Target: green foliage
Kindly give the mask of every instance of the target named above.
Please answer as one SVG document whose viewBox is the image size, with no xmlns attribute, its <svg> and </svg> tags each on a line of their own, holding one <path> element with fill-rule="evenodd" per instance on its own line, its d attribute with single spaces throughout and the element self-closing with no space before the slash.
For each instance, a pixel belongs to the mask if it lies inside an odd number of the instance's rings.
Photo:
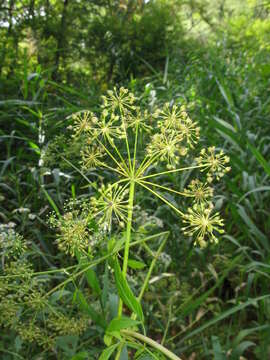
<svg viewBox="0 0 270 360">
<path fill-rule="evenodd" d="M 173 2 L 158 0 L 145 3 L 139 1 L 122 3 L 122 7 L 117 1 L 112 7 L 107 9 L 99 16 L 95 17 L 90 27 L 89 46 L 93 47 L 95 53 L 102 58 L 103 65 L 107 71 L 109 79 L 114 78 L 121 80 L 131 75 L 136 77 L 138 74 L 149 73 L 149 69 L 158 69 L 163 68 L 166 57 L 172 50 L 175 44 L 177 37 L 183 37 L 183 33 L 179 16 L 177 16 L 180 6 Z"/>
<path fill-rule="evenodd" d="M 0 254 L 1 258 L 0 291 L 1 314 L 0 357 L 6 360 L 21 358 L 68 359 L 98 359 L 106 344 L 105 356 L 139 359 L 166 359 L 150 345 L 142 347 L 138 338 L 145 330 L 148 336 L 144 341 L 155 340 L 183 358 L 236 360 L 240 358 L 268 360 L 270 352 L 269 251 L 270 212 L 269 183 L 269 64 L 269 3 L 261 0 L 222 1 L 119 1 L 2 1 L 0 8 L 0 146 L 1 152 L 0 175 Z M 126 279 L 132 299 L 141 303 L 144 315 L 144 329 L 137 323 L 127 306 L 123 304 L 123 317 L 118 316 L 119 301 L 114 271 L 115 257 L 122 266 L 126 235 L 114 217 L 112 225 L 113 237 L 99 230 L 103 222 L 101 214 L 80 226 L 90 206 L 101 209 L 104 204 L 104 189 L 100 184 L 113 183 L 117 178 L 107 169 L 98 170 L 91 167 L 93 152 L 82 151 L 89 146 L 82 137 L 71 137 L 69 128 L 74 122 L 74 114 L 90 114 L 84 110 L 89 109 L 101 120 L 99 93 L 111 87 L 115 80 L 132 89 L 142 109 L 130 122 L 129 133 L 141 125 L 147 140 L 139 142 L 142 149 L 148 148 L 149 115 L 168 102 L 168 110 L 181 105 L 200 128 L 202 141 L 229 154 L 231 171 L 219 184 L 194 181 L 196 169 L 187 170 L 183 176 L 173 172 L 162 176 L 152 190 L 181 211 L 196 204 L 198 209 L 213 197 L 216 209 L 224 219 L 225 233 L 218 235 L 219 244 L 207 244 L 207 249 L 194 248 L 188 236 L 184 236 L 179 214 L 170 206 L 144 188 L 136 188 L 132 232 Z M 81 253 L 63 245 L 76 225 L 81 229 L 74 239 L 81 244 Z M 158 166 L 161 170 L 168 160 L 172 168 L 186 159 L 182 156 L 165 156 Z M 54 221 L 57 230 L 47 226 L 51 211 L 59 214 Z M 74 215 L 65 226 L 64 217 L 72 208 Z M 157 172 L 157 164 L 152 164 L 145 176 Z M 199 159 L 198 144 L 189 152 Z M 121 130 L 115 132 L 115 141 L 120 143 Z M 120 146 L 121 154 L 127 155 L 125 144 Z M 162 150 L 159 137 L 153 146 Z M 173 189 L 186 195 L 181 197 L 167 189 Z M 150 122 L 160 132 L 154 116 Z M 107 157 L 101 150 L 101 161 Z M 107 331 L 112 323 L 115 331 Z M 124 338 L 128 347 L 122 347 Z"/>
</svg>

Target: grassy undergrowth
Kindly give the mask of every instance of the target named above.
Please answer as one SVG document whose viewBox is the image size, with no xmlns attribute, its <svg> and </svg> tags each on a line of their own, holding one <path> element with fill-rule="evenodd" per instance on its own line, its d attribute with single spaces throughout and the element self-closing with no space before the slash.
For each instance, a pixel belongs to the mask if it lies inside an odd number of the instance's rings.
<svg viewBox="0 0 270 360">
<path fill-rule="evenodd" d="M 259 26 L 251 33 L 251 23 L 245 34 L 241 24 L 232 23 L 225 37 L 218 34 L 218 41 L 203 45 L 192 39 L 190 47 L 183 52 L 176 51 L 165 60 L 164 72 L 153 71 L 143 78 L 127 80 L 124 85 L 134 92 L 143 108 L 152 110 L 169 101 L 171 105 L 186 106 L 191 117 L 199 123 L 203 143 L 207 146 L 213 145 L 229 154 L 231 171 L 215 188 L 214 202 L 225 221 L 225 234 L 219 236 L 219 244 L 209 244 L 206 249 L 194 248 L 192 241 L 183 236 L 177 217 L 172 209 L 142 190 L 137 193 L 139 208 L 135 209 L 136 222 L 142 232 L 150 232 L 156 229 L 170 234 L 151 278 L 143 303 L 147 335 L 171 349 L 183 359 L 248 359 L 268 359 L 270 355 L 269 343 L 270 333 L 270 298 L 269 294 L 270 260 L 269 247 L 270 219 L 269 150 L 270 124 L 268 120 L 270 107 L 267 91 L 269 87 L 269 57 L 267 44 L 258 43 Z M 0 100 L 1 142 L 0 196 L 1 233 L 6 233 L 8 228 L 14 229 L 28 241 L 26 259 L 31 259 L 35 272 L 41 272 L 39 280 L 44 286 L 44 291 L 49 291 L 68 278 L 66 273 L 60 271 L 51 276 L 44 273 L 78 265 L 73 259 L 68 259 L 56 249 L 55 232 L 48 225 L 47 218 L 51 211 L 62 214 L 67 200 L 78 198 L 82 200 L 95 195 L 98 183 L 106 178 L 112 180 L 107 172 L 88 171 L 84 174 L 91 179 L 91 186 L 78 171 L 80 164 L 80 145 L 71 141 L 68 127 L 71 122 L 71 114 L 85 110 L 98 111 L 99 88 L 93 84 L 91 92 L 48 80 L 47 73 L 38 69 L 32 77 L 25 63 L 25 73 L 15 87 L 17 92 Z M 73 332 L 68 327 L 63 331 L 65 320 L 69 325 L 82 310 L 74 297 L 77 284 L 68 282 L 66 288 L 52 293 L 52 300 L 64 309 L 62 325 L 55 333 L 57 340 L 55 347 L 45 346 L 8 329 L 2 324 L 0 340 L 1 358 L 7 360 L 19 358 L 28 359 L 96 359 L 104 347 L 101 329 L 83 316 L 77 326 L 83 328 Z M 94 296 L 94 309 L 88 311 L 92 320 L 100 297 L 101 308 L 106 296 L 111 314 L 117 314 L 117 300 L 108 282 L 111 265 L 108 261 L 104 269 L 99 263 L 95 264 L 95 270 L 101 285 L 97 285 L 90 274 L 90 289 L 84 296 Z M 151 255 L 145 255 L 145 249 L 135 253 L 128 280 L 135 292 L 142 283 L 146 270 L 137 268 L 151 263 Z M 194 174 L 190 171 L 183 176 L 173 173 L 163 176 L 161 186 L 184 190 Z M 174 204 L 176 198 L 165 190 L 166 198 Z M 99 254 L 105 256 L 108 249 L 101 246 Z M 159 244 L 155 244 L 151 251 L 159 251 Z M 86 280 L 78 285 L 86 290 Z M 140 359 L 151 359 L 150 354 L 145 354 Z M 0 311 L 7 311 L 5 300 Z M 1 251 L 5 248 L 1 236 Z M 122 360 L 128 357 L 123 351 Z M 140 208 L 148 209 L 145 213 Z"/>
</svg>

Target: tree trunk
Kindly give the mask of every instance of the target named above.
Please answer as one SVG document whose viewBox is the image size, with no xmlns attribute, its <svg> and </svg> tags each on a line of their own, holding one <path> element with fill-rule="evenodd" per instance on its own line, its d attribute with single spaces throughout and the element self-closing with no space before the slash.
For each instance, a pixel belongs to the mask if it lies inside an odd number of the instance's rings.
<svg viewBox="0 0 270 360">
<path fill-rule="evenodd" d="M 8 13 L 8 24 L 9 22 L 8 29 L 6 34 L 6 38 L 3 42 L 1 53 L 0 64 L 0 76 L 2 76 L 2 70 L 5 64 L 6 55 L 7 51 L 7 46 L 9 39 L 12 35 L 13 25 L 12 21 L 13 13 L 15 2 L 15 0 L 10 0 L 9 4 Z"/>
<path fill-rule="evenodd" d="M 58 76 L 60 60 L 65 54 L 66 37 L 67 19 L 67 9 L 69 1 L 70 0 L 64 0 L 63 7 L 63 9 L 61 19 L 60 26 L 56 36 L 56 49 L 54 65 L 54 69 L 52 75 L 53 80 L 57 80 Z"/>
</svg>

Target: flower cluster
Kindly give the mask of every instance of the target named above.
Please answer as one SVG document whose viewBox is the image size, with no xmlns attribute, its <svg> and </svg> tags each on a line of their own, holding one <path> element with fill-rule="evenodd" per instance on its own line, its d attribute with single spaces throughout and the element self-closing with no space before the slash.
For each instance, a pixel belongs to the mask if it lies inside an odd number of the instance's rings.
<svg viewBox="0 0 270 360">
<path fill-rule="evenodd" d="M 74 138 L 75 137 L 77 137 L 82 134 L 86 133 L 90 131 L 92 127 L 92 123 L 96 123 L 97 121 L 97 119 L 93 113 L 89 111 L 82 111 L 72 115 L 73 123 Z"/>
<path fill-rule="evenodd" d="M 99 147 L 94 145 L 95 146 L 85 146 L 81 151 L 81 155 L 82 159 L 81 164 L 83 169 L 87 170 L 92 168 L 101 167 L 102 167 L 103 164 L 102 159 L 104 157 L 104 153 L 103 149 Z"/>
<path fill-rule="evenodd" d="M 204 203 L 210 200 L 213 196 L 213 188 L 209 187 L 208 183 L 203 183 L 199 180 L 197 179 L 193 179 L 188 186 L 184 191 L 185 196 L 193 198 L 194 203 Z"/>
<path fill-rule="evenodd" d="M 106 186 L 102 185 L 97 197 L 92 197 L 90 201 L 91 203 L 91 209 L 94 215 L 98 219 L 98 223 L 103 224 L 105 230 L 111 230 L 113 218 L 121 225 L 119 226 L 123 226 L 127 219 L 128 205 L 127 195 L 128 191 L 125 187 L 118 184 L 114 185 L 110 184 Z"/>
<path fill-rule="evenodd" d="M 182 141 L 182 137 L 174 130 L 153 134 L 150 144 L 147 147 L 147 152 L 149 156 L 158 160 L 162 162 L 166 162 L 168 169 L 174 169 L 178 164 L 181 156 L 186 156 L 188 149 L 181 145 Z"/>
<path fill-rule="evenodd" d="M 191 236 L 195 236 L 196 238 L 195 242 L 202 248 L 206 246 L 207 244 L 206 240 L 208 239 L 211 242 L 216 242 L 218 241 L 217 237 L 214 233 L 221 234 L 224 232 L 223 228 L 224 224 L 218 213 L 212 214 L 213 210 L 213 206 L 212 203 L 202 203 L 200 204 L 196 204 L 191 208 L 189 208 L 187 214 L 183 214 L 183 223 L 189 224 L 183 228 L 185 234 Z"/>
<path fill-rule="evenodd" d="M 184 106 L 178 107 L 175 105 L 171 106 L 167 102 L 161 110 L 156 110 L 154 116 L 157 120 L 157 126 L 158 132 L 153 135 L 147 148 L 148 156 L 154 157 L 157 161 L 166 162 L 168 169 L 175 169 L 178 165 L 181 157 L 186 156 L 189 150 L 194 148 L 195 144 L 199 141 L 200 129 L 197 125 L 197 123 L 192 121 L 188 115 Z"/>
<path fill-rule="evenodd" d="M 177 105 L 173 105 L 171 108 L 169 103 L 167 102 L 161 110 L 157 110 L 155 116 L 159 119 L 158 124 L 159 129 L 166 129 L 169 133 L 169 130 L 173 130 L 177 131 L 181 140 L 185 140 L 187 144 L 192 149 L 197 142 L 198 142 L 200 134 L 200 129 L 196 122 L 192 121 L 188 114 L 187 114 L 185 106 L 178 107 Z"/>
<path fill-rule="evenodd" d="M 26 251 L 27 247 L 27 243 L 25 239 L 20 235 L 15 232 L 13 228 L 6 227 L 5 229 L 0 232 L 0 256 L 4 257 L 8 259 L 16 259 L 18 258 Z"/>
<path fill-rule="evenodd" d="M 137 126 L 140 131 L 151 132 L 152 127 L 151 124 L 151 114 L 146 110 L 142 111 L 142 110 L 138 108 L 137 107 L 135 111 L 136 112 L 127 114 L 127 120 L 128 126 L 132 128 L 135 131 Z"/>
<path fill-rule="evenodd" d="M 194 163 L 191 159 L 191 166 L 186 166 L 190 150 L 198 153 L 197 146 L 200 135 L 200 129 L 197 123 L 191 119 L 184 105 L 165 103 L 163 107 L 151 113 L 146 109 L 141 109 L 137 104 L 136 97 L 122 86 L 119 91 L 115 88 L 102 97 L 101 113 L 97 115 L 90 111 L 79 112 L 73 116 L 75 137 L 84 136 L 84 145 L 81 152 L 83 170 L 89 170 L 94 168 L 101 167 L 113 172 L 118 177 L 118 181 L 102 186 L 96 195 L 90 199 L 91 213 L 105 231 L 111 230 L 114 219 L 122 228 L 127 221 L 128 207 L 128 190 L 131 182 L 135 180 L 136 186 L 141 185 L 176 210 L 186 224 L 185 233 L 191 235 L 198 233 L 196 243 L 202 246 L 206 245 L 203 238 L 211 234 L 210 239 L 215 239 L 211 226 L 216 225 L 218 220 L 219 229 L 223 226 L 220 217 L 210 215 L 212 207 L 213 189 L 209 184 L 215 179 L 219 180 L 226 173 L 231 169 L 228 165 L 229 159 L 222 151 L 217 152 L 215 147 L 201 150 Z M 205 183 L 195 178 L 182 192 L 154 183 L 144 181 L 144 174 L 152 167 L 162 166 L 165 165 L 169 172 L 179 172 L 187 169 L 206 172 L 207 181 Z M 58 244 L 62 243 L 64 238 L 74 238 L 79 241 L 70 253 L 74 253 L 76 246 L 86 248 L 87 244 L 85 231 L 88 232 L 86 224 L 70 218 L 70 227 L 62 229 L 63 235 L 58 240 Z M 192 199 L 193 204 L 186 215 L 151 188 L 156 186 L 164 190 Z M 71 249 L 66 241 L 62 248 Z M 182 170 L 180 163 L 186 164 Z M 119 183 L 126 182 L 125 186 Z M 194 226 L 196 222 L 196 232 Z M 77 235 L 73 236 L 74 231 Z"/>
<path fill-rule="evenodd" d="M 118 109 L 121 113 L 125 113 L 127 111 L 134 110 L 137 108 L 134 104 L 136 99 L 135 98 L 134 94 L 128 91 L 129 90 L 122 87 L 121 87 L 118 92 L 116 88 L 107 92 L 107 96 L 102 96 L 103 103 L 102 107 L 107 109 L 113 112 Z"/>
<path fill-rule="evenodd" d="M 216 153 L 216 148 L 213 146 L 207 149 L 207 151 L 204 147 L 200 152 L 200 156 L 196 159 L 198 164 L 203 166 L 202 171 L 208 170 L 207 171 L 207 180 L 210 184 L 212 182 L 215 177 L 218 180 L 223 177 L 226 173 L 230 171 L 232 169 L 228 166 L 227 166 L 230 160 L 228 156 L 224 154 L 223 150 L 222 150 L 218 153 Z"/>
<path fill-rule="evenodd" d="M 50 225 L 54 227 L 58 230 L 58 233 L 56 241 L 59 249 L 65 253 L 73 257 L 77 254 L 75 253 L 86 252 L 90 253 L 91 247 L 91 240 L 92 230 L 90 225 L 92 216 L 88 209 L 82 205 L 82 209 L 78 209 L 71 203 L 66 206 L 66 212 L 62 216 L 58 217 L 54 214 L 50 215 L 49 221 Z"/>
<path fill-rule="evenodd" d="M 56 314 L 51 314 L 48 320 L 47 324 L 49 328 L 55 332 L 60 335 L 80 335 L 86 330 L 90 323 L 90 318 L 83 314 L 81 314 L 78 316 L 74 317 L 70 317 L 62 313 L 58 313 Z"/>
<path fill-rule="evenodd" d="M 21 236 L 14 231 L 14 225 L 10 224 L 0 226 L 0 250 L 2 257 L 0 265 L 0 326 L 5 328 L 10 329 L 19 335 L 22 342 L 30 343 L 34 343 L 48 351 L 48 349 L 55 351 L 56 347 L 56 338 L 60 335 L 80 335 L 86 330 L 89 325 L 89 318 L 75 307 L 73 307 L 72 317 L 63 313 L 55 302 L 51 302 L 47 295 L 50 282 L 48 276 L 39 276 L 39 273 L 35 273 L 33 264 L 29 261 L 29 257 L 27 252 L 28 242 Z M 64 234 L 70 239 L 74 234 L 77 242 L 76 231 L 71 232 L 72 225 L 68 214 L 68 226 L 71 233 L 68 231 Z M 67 209 L 71 210 L 72 205 L 68 205 Z M 81 230 L 81 225 L 76 228 Z"/>
</svg>

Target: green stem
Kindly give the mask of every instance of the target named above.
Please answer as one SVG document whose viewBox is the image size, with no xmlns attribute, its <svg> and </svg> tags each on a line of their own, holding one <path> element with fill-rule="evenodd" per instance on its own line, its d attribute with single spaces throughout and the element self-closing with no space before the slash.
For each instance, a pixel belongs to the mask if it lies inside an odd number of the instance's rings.
<svg viewBox="0 0 270 360">
<path fill-rule="evenodd" d="M 174 211 L 182 216 L 183 216 L 183 213 L 167 200 L 162 196 L 147 186 L 141 181 L 138 181 L 138 185 L 139 184 L 155 195 L 155 196 L 159 198 L 165 203 L 173 209 Z"/>
<path fill-rule="evenodd" d="M 126 233 L 125 247 L 124 252 L 124 256 L 122 272 L 122 273 L 125 279 L 126 276 L 129 255 L 129 251 L 131 236 L 132 222 L 133 210 L 133 206 L 135 190 L 135 184 L 134 180 L 131 180 L 130 185 L 129 193 L 128 212 L 127 220 Z M 121 299 L 119 300 L 118 315 L 121 316 L 122 312 L 122 301 Z"/>
<path fill-rule="evenodd" d="M 181 360 L 181 358 L 180 358 L 170 351 L 160 344 L 150 338 L 143 335 L 139 333 L 129 330 L 123 330 L 120 332 L 124 335 L 126 335 L 139 340 L 149 345 L 162 353 L 170 359 L 173 360 Z"/>
<path fill-rule="evenodd" d="M 132 222 L 133 210 L 133 206 L 135 190 L 135 182 L 132 180 L 130 183 L 129 199 L 128 208 L 127 228 L 126 229 L 126 238 L 124 255 L 123 268 L 123 273 L 124 277 L 126 276 L 128 259 L 129 253 L 129 248 L 131 236 Z"/>
<path fill-rule="evenodd" d="M 127 152 L 128 157 L 129 165 L 130 172 L 132 172 L 132 165 L 131 160 L 130 149 L 128 139 L 126 123 L 124 118 L 124 114 L 122 109 L 120 109 L 121 116 L 123 128 L 124 128 L 125 136 L 125 140 Z"/>
<path fill-rule="evenodd" d="M 139 177 L 138 176 L 137 180 L 143 180 L 149 178 L 151 178 L 157 176 L 165 175 L 174 173 L 189 170 L 203 168 L 207 166 L 207 164 L 202 164 L 204 165 L 197 165 L 186 167 L 174 169 L 166 171 L 165 171 L 158 173 L 145 176 Z"/>
<path fill-rule="evenodd" d="M 115 158 L 112 154 L 102 142 L 98 139 L 96 139 L 98 143 L 102 146 L 105 151 L 110 157 L 114 162 L 121 170 L 125 176 L 128 176 L 127 172 L 125 170 L 121 165 Z"/>
<path fill-rule="evenodd" d="M 138 297 L 139 302 L 140 302 L 149 283 L 150 278 L 153 270 L 160 254 L 166 243 L 168 237 L 168 233 L 165 235 L 167 235 L 165 239 L 163 240 L 156 253 L 151 263 L 147 274 L 142 287 L 140 293 Z M 136 319 L 136 315 L 134 312 L 131 317 L 132 319 Z"/>
<path fill-rule="evenodd" d="M 146 155 L 146 156 L 143 160 L 139 168 L 136 173 L 136 177 L 139 178 L 140 178 L 143 173 L 145 172 L 147 168 L 159 158 L 159 154 L 155 154 L 157 155 Z"/>
<path fill-rule="evenodd" d="M 138 135 L 138 124 L 136 124 L 136 128 L 135 141 L 134 147 L 133 162 L 133 174 L 135 174 L 136 160 L 137 149 Z"/>
<path fill-rule="evenodd" d="M 125 161 L 117 147 L 114 143 L 113 141 L 109 141 L 110 144 L 114 150 L 115 150 L 119 157 L 126 171 L 126 173 L 129 173 L 129 170 L 125 162 Z"/>
<path fill-rule="evenodd" d="M 155 255 L 154 259 L 152 261 L 145 279 L 139 295 L 138 299 L 140 302 L 142 298 L 147 287 L 153 270 L 160 254 L 166 243 L 168 235 L 166 237 L 161 244 L 158 249 L 158 250 Z"/>
<path fill-rule="evenodd" d="M 115 359 L 115 360 L 119 360 L 124 346 L 124 342 L 122 345 L 121 343 L 119 347 L 118 348 L 117 353 Z"/>
<path fill-rule="evenodd" d="M 44 295 L 44 297 L 47 297 L 55 291 L 64 286 L 75 279 L 79 276 L 83 274 L 88 270 L 93 267 L 106 260 L 123 249 L 122 245 L 121 247 L 117 248 L 117 247 L 110 253 L 94 261 L 80 271 L 74 274 L 71 274 L 69 278 L 64 281 L 56 286 Z M 135 241 L 130 244 L 130 247 L 132 247 L 153 239 L 157 237 L 158 236 L 168 233 L 167 231 L 157 234 L 151 235 L 143 239 L 140 239 Z M 17 276 L 18 277 L 22 276 L 21 275 L 21 274 Z M 32 274 L 35 275 L 35 274 L 36 273 Z"/>
<path fill-rule="evenodd" d="M 184 196 L 187 197 L 194 197 L 194 195 L 192 195 L 172 189 L 165 186 L 160 185 L 155 183 L 143 180 L 141 180 L 139 181 L 149 185 L 160 188 L 166 191 L 174 193 L 178 195 Z"/>
</svg>

